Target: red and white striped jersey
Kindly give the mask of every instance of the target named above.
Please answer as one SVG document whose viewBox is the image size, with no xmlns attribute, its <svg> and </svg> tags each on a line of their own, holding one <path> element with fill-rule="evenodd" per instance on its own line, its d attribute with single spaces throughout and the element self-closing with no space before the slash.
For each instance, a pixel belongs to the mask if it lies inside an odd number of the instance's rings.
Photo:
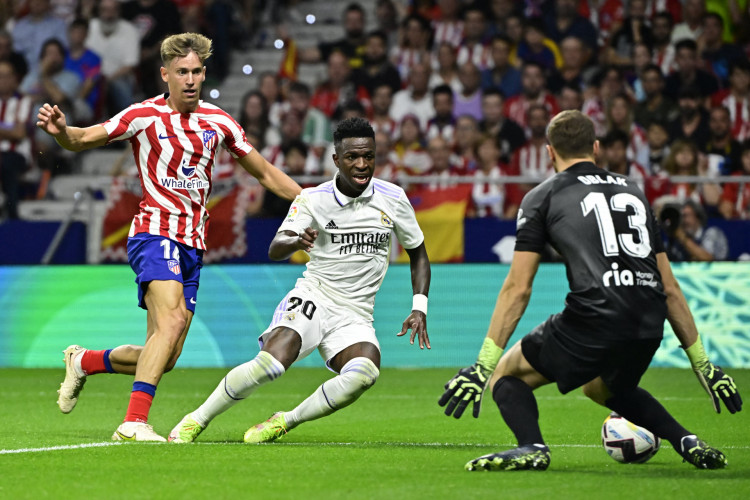
<svg viewBox="0 0 750 500">
<path fill-rule="evenodd" d="M 7 130 L 13 129 L 17 124 L 22 123 L 27 129 L 31 120 L 32 107 L 33 103 L 31 97 L 17 93 L 6 99 L 0 99 L 0 128 Z M 4 152 L 9 151 L 19 152 L 29 163 L 32 159 L 31 150 L 31 140 L 28 134 L 25 138 L 19 141 L 4 140 L 0 140 L 0 151 Z"/>
<path fill-rule="evenodd" d="M 535 144 L 528 142 L 514 153 L 511 161 L 510 172 L 514 175 L 533 177 L 541 181 L 546 179 L 556 174 L 548 152 L 546 149 L 546 143 Z"/>
<path fill-rule="evenodd" d="M 528 137 L 530 133 L 527 126 L 526 115 L 529 107 L 533 104 L 539 104 L 545 106 L 549 113 L 549 116 L 555 116 L 559 111 L 559 107 L 556 98 L 551 94 L 546 91 L 542 91 L 536 99 L 531 100 L 522 94 L 507 99 L 504 104 L 504 115 L 519 124 L 526 132 Z"/>
<path fill-rule="evenodd" d="M 480 71 L 494 68 L 494 60 L 492 59 L 490 46 L 486 43 L 478 43 L 471 45 L 469 45 L 462 43 L 458 50 L 457 57 L 457 65 L 460 66 L 467 62 L 472 62 Z"/>
<path fill-rule="evenodd" d="M 626 148 L 626 152 L 628 160 L 635 162 L 640 165 L 649 165 L 649 151 L 646 131 L 640 126 L 635 123 L 632 123 L 629 133 L 630 141 Z"/>
<path fill-rule="evenodd" d="M 458 47 L 461 43 L 463 39 L 463 22 L 459 20 L 457 21 L 437 21 L 433 22 L 433 46 L 436 50 L 442 43 L 448 43 L 454 47 Z"/>
<path fill-rule="evenodd" d="M 234 158 L 241 158 L 251 152 L 252 147 L 247 141 L 243 130 L 231 116 L 216 106 L 202 101 L 194 112 L 183 114 L 170 108 L 166 100 L 168 93 L 130 106 L 104 123 L 109 141 L 130 140 L 139 174 L 143 194 L 139 213 L 134 217 L 129 236 L 141 233 L 159 235 L 204 251 L 209 215 L 206 208 L 212 185 L 212 171 L 219 144 L 227 149 Z"/>
<path fill-rule="evenodd" d="M 717 106 L 723 106 L 728 109 L 732 126 L 732 137 L 739 141 L 743 141 L 750 137 L 748 134 L 748 123 L 750 123 L 750 97 L 739 98 L 731 93 L 729 89 L 725 89 L 715 93 L 712 97 L 712 105 Z"/>
</svg>

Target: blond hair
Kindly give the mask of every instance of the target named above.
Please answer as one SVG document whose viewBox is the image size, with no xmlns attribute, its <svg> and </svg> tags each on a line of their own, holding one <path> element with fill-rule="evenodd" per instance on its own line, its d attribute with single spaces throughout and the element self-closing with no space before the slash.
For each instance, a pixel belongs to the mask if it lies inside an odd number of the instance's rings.
<svg viewBox="0 0 750 500">
<path fill-rule="evenodd" d="M 163 65 L 166 67 L 173 59 L 186 57 L 190 52 L 194 52 L 198 57 L 202 64 L 212 55 L 212 41 L 208 38 L 200 34 L 194 33 L 183 33 L 169 36 L 162 41 L 160 52 Z"/>
</svg>

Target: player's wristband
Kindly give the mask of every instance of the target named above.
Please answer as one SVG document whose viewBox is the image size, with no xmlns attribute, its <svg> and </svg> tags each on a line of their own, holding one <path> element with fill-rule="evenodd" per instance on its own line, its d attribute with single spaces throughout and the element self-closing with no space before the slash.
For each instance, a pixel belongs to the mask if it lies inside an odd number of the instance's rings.
<svg viewBox="0 0 750 500">
<path fill-rule="evenodd" d="M 690 361 L 691 365 L 695 368 L 702 369 L 709 364 L 709 361 L 703 345 L 700 336 L 698 336 L 696 341 L 692 345 L 685 349 L 685 351 Z"/>
<path fill-rule="evenodd" d="M 497 346 L 491 338 L 487 337 L 484 340 L 477 359 L 477 364 L 481 366 L 485 371 L 492 372 L 496 367 L 503 352 L 503 349 Z"/>
<path fill-rule="evenodd" d="M 415 294 L 413 297 L 412 311 L 418 311 L 422 312 L 426 315 L 427 314 L 428 298 L 425 294 Z"/>
</svg>

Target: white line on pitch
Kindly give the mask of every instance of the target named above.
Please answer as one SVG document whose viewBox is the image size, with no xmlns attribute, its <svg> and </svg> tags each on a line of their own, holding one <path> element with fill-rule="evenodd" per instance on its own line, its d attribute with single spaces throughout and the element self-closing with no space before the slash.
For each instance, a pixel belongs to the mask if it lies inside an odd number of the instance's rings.
<svg viewBox="0 0 750 500">
<path fill-rule="evenodd" d="M 6 449 L 0 450 L 0 454 L 12 454 L 27 453 L 42 452 L 75 449 L 90 448 L 111 446 L 123 444 L 119 442 L 99 442 L 95 443 L 88 443 L 73 445 L 65 445 L 48 447 L 34 448 L 10 449 Z"/>
</svg>

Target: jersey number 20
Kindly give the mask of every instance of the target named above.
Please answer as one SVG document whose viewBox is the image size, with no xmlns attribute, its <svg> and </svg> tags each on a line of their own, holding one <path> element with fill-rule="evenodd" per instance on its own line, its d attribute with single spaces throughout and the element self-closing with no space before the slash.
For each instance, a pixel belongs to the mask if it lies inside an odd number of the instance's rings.
<svg viewBox="0 0 750 500">
<path fill-rule="evenodd" d="M 581 202 L 584 217 L 593 211 L 597 221 L 604 254 L 606 256 L 614 256 L 619 255 L 620 247 L 627 254 L 634 257 L 643 258 L 647 257 L 651 251 L 650 239 L 647 227 L 647 211 L 642 201 L 631 193 L 618 193 L 611 197 L 608 204 L 604 194 L 600 192 L 589 192 Z M 634 213 L 628 217 L 628 226 L 638 232 L 639 242 L 636 242 L 632 233 L 623 233 L 617 234 L 611 212 L 626 212 L 628 207 L 632 207 Z"/>
</svg>

